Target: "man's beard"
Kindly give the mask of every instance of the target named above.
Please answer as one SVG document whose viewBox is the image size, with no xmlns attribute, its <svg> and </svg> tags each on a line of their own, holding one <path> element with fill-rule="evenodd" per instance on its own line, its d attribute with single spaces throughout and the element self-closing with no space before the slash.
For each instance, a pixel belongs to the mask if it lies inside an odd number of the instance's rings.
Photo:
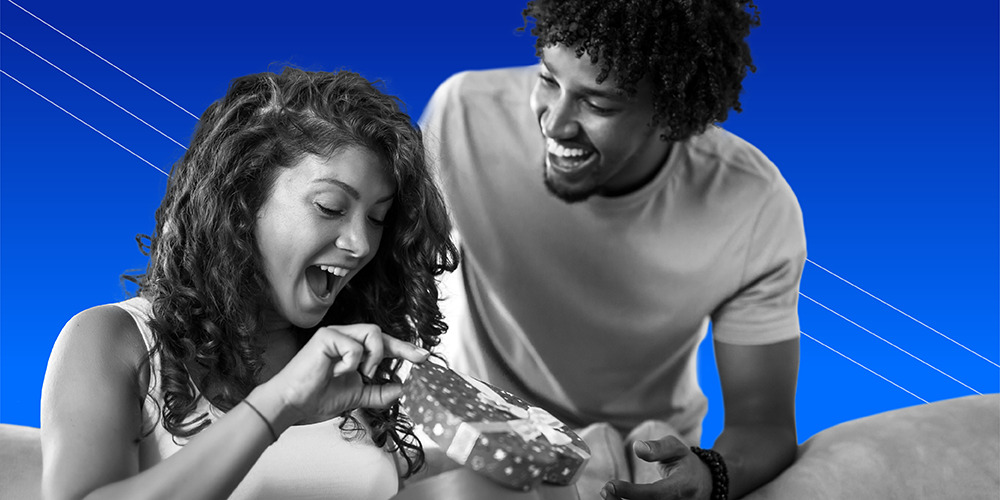
<svg viewBox="0 0 1000 500">
<path fill-rule="evenodd" d="M 542 174 L 544 183 L 548 191 L 554 196 L 565 202 L 570 204 L 585 201 L 599 192 L 599 186 L 593 185 L 583 188 L 575 188 L 558 185 L 546 172 L 549 167 L 543 160 L 543 165 Z"/>
</svg>

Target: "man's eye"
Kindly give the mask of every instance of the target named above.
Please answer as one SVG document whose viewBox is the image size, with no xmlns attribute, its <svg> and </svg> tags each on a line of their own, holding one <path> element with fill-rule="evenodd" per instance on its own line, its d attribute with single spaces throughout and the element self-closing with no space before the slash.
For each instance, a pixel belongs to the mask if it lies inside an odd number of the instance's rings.
<svg viewBox="0 0 1000 500">
<path fill-rule="evenodd" d="M 543 83 L 549 86 L 553 86 L 553 87 L 557 86 L 557 81 L 556 83 L 555 79 L 548 75 L 539 73 L 539 77 Z"/>
<path fill-rule="evenodd" d="M 596 104 L 588 100 L 584 101 L 586 106 L 595 112 L 599 114 L 612 114 L 615 110 L 611 108 L 607 108 Z"/>
</svg>

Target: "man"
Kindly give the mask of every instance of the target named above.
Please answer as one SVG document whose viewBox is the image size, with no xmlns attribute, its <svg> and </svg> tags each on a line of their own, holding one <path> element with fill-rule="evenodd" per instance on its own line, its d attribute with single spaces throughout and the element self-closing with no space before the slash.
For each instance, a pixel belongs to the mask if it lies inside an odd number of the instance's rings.
<svg viewBox="0 0 1000 500">
<path fill-rule="evenodd" d="M 525 19 L 533 19 L 539 66 L 459 73 L 440 86 L 421 119 L 432 160 L 436 160 L 464 254 L 462 270 L 447 287 L 446 317 L 452 332 L 445 340 L 453 366 L 513 391 L 578 427 L 607 422 L 612 434 L 583 431 L 599 456 L 621 433 L 630 446 L 632 475 L 617 463 L 607 484 L 580 484 L 582 496 L 613 498 L 728 498 L 738 498 L 776 476 L 793 461 L 796 451 L 794 397 L 799 356 L 797 294 L 806 251 L 800 209 L 793 193 L 773 164 L 755 147 L 714 125 L 736 108 L 746 70 L 753 67 L 745 36 L 759 23 L 754 5 L 748 0 L 534 0 L 524 10 Z M 696 350 L 711 324 L 725 410 L 725 428 L 710 451 L 687 447 L 698 444 L 707 402 L 696 381 Z"/>
</svg>

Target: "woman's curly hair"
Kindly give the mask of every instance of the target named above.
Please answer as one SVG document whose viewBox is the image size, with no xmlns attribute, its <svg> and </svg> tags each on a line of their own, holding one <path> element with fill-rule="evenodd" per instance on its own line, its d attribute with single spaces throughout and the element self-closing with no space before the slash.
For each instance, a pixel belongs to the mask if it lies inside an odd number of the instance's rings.
<svg viewBox="0 0 1000 500">
<path fill-rule="evenodd" d="M 373 323 L 394 337 L 429 348 L 435 346 L 446 327 L 439 309 L 435 277 L 457 266 L 458 253 L 450 238 L 450 224 L 444 203 L 426 163 L 421 134 L 398 103 L 360 75 L 346 71 L 325 73 L 286 68 L 281 74 L 263 73 L 235 78 L 225 96 L 205 110 L 186 154 L 172 169 L 164 199 L 157 211 L 154 237 L 139 236 L 140 247 L 150 255 L 146 273 L 129 277 L 153 306 L 150 324 L 157 343 L 153 350 L 160 355 L 163 399 L 161 414 L 165 428 L 176 437 L 190 437 L 209 424 L 206 414 L 195 414 L 201 396 L 225 412 L 237 404 L 258 384 L 263 364 L 262 311 L 272 303 L 255 234 L 256 219 L 280 169 L 294 166 L 306 155 L 328 156 L 344 146 L 363 146 L 379 156 L 397 186 L 380 245 L 374 257 L 339 294 L 334 305 L 318 326 L 364 322 Z M 421 445 L 398 403 L 385 410 L 364 410 L 376 445 L 383 446 L 388 438 L 407 464 L 407 476 L 419 469 L 424 461 Z M 399 381 L 397 360 L 383 360 L 373 382 Z M 302 344 L 314 330 L 299 332 Z"/>
<path fill-rule="evenodd" d="M 726 120 L 730 108 L 741 111 L 739 96 L 747 69 L 755 71 L 746 37 L 752 28 L 760 25 L 758 9 L 752 0 L 532 0 L 523 11 L 525 26 L 533 19 L 532 35 L 536 36 L 536 54 L 541 57 L 543 48 L 557 44 L 575 49 L 578 58 L 587 53 L 599 69 L 598 84 L 614 75 L 616 85 L 630 95 L 634 95 L 638 81 L 647 75 L 652 85 L 653 126 L 665 126 L 664 140 L 678 141 L 703 132 L 708 125 Z"/>
</svg>

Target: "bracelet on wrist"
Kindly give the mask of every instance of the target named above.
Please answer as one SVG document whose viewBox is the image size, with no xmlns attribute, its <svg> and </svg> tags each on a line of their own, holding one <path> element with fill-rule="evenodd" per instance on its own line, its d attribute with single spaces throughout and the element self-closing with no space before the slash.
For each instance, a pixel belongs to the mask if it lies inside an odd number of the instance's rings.
<svg viewBox="0 0 1000 500">
<path fill-rule="evenodd" d="M 278 435 L 269 420 L 252 404 L 247 400 L 242 401 L 255 413 L 261 418 L 267 427 L 268 430 L 273 439 L 272 444 L 278 440 Z"/>
<path fill-rule="evenodd" d="M 729 480 L 726 465 L 721 454 L 711 449 L 704 449 L 694 446 L 690 449 L 700 460 L 708 466 L 712 477 L 712 489 L 710 497 L 711 500 L 728 500 L 728 496 Z"/>
</svg>

